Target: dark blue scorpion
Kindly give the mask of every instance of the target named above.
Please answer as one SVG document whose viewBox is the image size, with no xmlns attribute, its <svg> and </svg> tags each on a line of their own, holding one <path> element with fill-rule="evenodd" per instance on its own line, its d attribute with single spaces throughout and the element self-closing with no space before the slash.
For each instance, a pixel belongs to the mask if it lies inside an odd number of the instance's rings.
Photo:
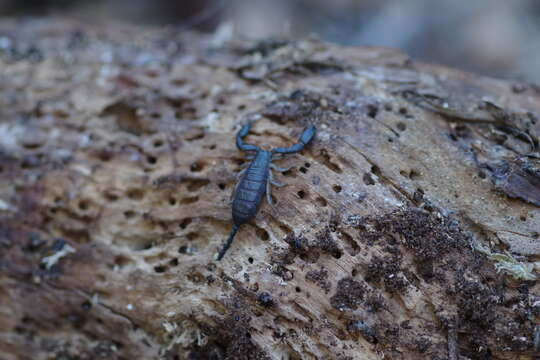
<svg viewBox="0 0 540 360">
<path fill-rule="evenodd" d="M 241 128 L 236 137 L 236 146 L 240 150 L 252 153 L 246 157 L 252 161 L 237 175 L 240 179 L 234 190 L 232 200 L 232 206 L 233 228 L 225 244 L 217 256 L 217 261 L 221 260 L 230 246 L 240 226 L 252 220 L 256 215 L 266 193 L 268 203 L 272 204 L 271 193 L 271 184 L 280 187 L 284 185 L 274 180 L 272 174 L 271 169 L 283 172 L 289 169 L 280 168 L 271 163 L 275 155 L 288 154 L 292 154 L 300 151 L 314 138 L 317 129 L 312 125 L 306 128 L 298 139 L 297 143 L 289 147 L 283 148 L 275 148 L 269 151 L 263 150 L 257 146 L 245 143 L 243 139 L 249 132 L 251 125 L 248 123 Z"/>
</svg>

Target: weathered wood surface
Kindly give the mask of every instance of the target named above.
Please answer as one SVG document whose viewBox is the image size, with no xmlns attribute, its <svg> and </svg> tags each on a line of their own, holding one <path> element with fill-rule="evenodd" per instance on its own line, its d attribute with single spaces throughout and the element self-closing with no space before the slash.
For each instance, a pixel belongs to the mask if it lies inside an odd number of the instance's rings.
<svg viewBox="0 0 540 360">
<path fill-rule="evenodd" d="M 0 317 L 0 359 L 366 359 L 533 359 L 535 328 L 540 322 L 540 297 L 534 265 L 540 257 L 540 174 L 537 148 L 540 131 L 540 89 L 532 85 L 485 78 L 442 67 L 416 63 L 395 50 L 379 48 L 346 48 L 311 40 L 250 43 L 163 30 L 111 26 L 98 29 L 69 22 L 33 21 L 20 23 L 5 21 L 0 25 Z M 318 126 L 318 136 L 309 148 L 278 163 L 293 168 L 278 178 L 289 186 L 274 190 L 277 205 L 264 204 L 254 224 L 242 227 L 222 263 L 213 259 L 231 228 L 229 199 L 243 156 L 234 146 L 234 133 L 245 120 L 255 122 L 248 141 L 267 146 L 289 146 L 308 122 Z"/>
</svg>

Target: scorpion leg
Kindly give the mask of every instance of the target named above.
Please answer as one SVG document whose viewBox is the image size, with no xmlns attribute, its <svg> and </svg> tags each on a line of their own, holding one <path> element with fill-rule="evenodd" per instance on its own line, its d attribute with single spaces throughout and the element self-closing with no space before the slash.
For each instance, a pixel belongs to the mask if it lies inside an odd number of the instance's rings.
<svg viewBox="0 0 540 360">
<path fill-rule="evenodd" d="M 286 185 L 286 184 L 278 182 L 279 181 L 274 180 L 273 175 L 273 174 L 270 170 L 269 175 L 269 180 L 268 178 L 269 183 L 278 187 L 282 187 Z"/>
<path fill-rule="evenodd" d="M 241 169 L 246 168 L 250 165 L 251 162 L 249 161 L 245 161 L 239 165 Z M 247 155 L 246 160 L 250 160 L 254 159 L 255 156 L 248 156 Z"/>
<path fill-rule="evenodd" d="M 274 204 L 272 200 L 271 191 L 271 180 L 269 179 L 267 180 L 266 189 L 266 194 L 267 200 L 270 205 L 272 205 Z"/>
<path fill-rule="evenodd" d="M 273 164 L 270 164 L 270 167 L 275 170 L 281 172 L 285 172 L 291 169 L 293 167 L 291 166 L 286 168 L 282 168 L 277 166 Z"/>
<path fill-rule="evenodd" d="M 232 192 L 231 193 L 229 201 L 229 204 L 232 204 L 234 197 L 234 196 L 236 192 L 240 182 L 237 182 Z M 248 168 L 244 168 L 236 175 L 237 179 L 241 177 L 245 172 L 247 169 Z"/>
<path fill-rule="evenodd" d="M 239 183 L 237 183 L 234 188 L 232 192 L 231 193 L 229 200 L 229 204 L 232 204 L 234 199 L 234 196 L 237 190 L 238 184 Z"/>
<path fill-rule="evenodd" d="M 247 165 L 246 168 L 245 168 L 238 172 L 238 174 L 236 176 L 237 180 L 238 179 L 246 172 L 247 168 Z"/>
<path fill-rule="evenodd" d="M 229 201 L 229 204 L 232 204 L 234 199 L 234 196 L 236 193 L 240 182 L 238 182 L 235 186 L 232 192 L 231 193 Z"/>
</svg>

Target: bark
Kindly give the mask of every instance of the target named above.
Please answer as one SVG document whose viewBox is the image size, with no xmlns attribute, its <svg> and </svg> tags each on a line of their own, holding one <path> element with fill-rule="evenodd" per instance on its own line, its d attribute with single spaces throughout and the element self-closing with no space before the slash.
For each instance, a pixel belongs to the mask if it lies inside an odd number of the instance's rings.
<svg viewBox="0 0 540 360">
<path fill-rule="evenodd" d="M 534 85 L 491 79 L 443 67 L 415 62 L 396 50 L 370 47 L 341 47 L 311 39 L 248 42 L 217 35 L 205 36 L 175 31 L 109 25 L 99 28 L 66 21 L 36 20 L 21 22 L 4 20 L 1 25 L 0 179 L 0 359 L 8 359 L 384 359 L 533 359 L 540 344 L 540 293 L 535 266 L 540 254 L 540 167 L 538 157 L 540 89 Z M 275 206 L 263 205 L 254 223 L 243 226 L 222 262 L 213 259 L 232 227 L 229 201 L 244 155 L 235 148 L 234 134 L 245 121 L 254 121 L 247 141 L 268 147 L 290 146 L 308 123 L 318 126 L 317 138 L 305 150 L 275 163 L 292 169 L 276 177 L 289 185 L 274 189 Z"/>
</svg>

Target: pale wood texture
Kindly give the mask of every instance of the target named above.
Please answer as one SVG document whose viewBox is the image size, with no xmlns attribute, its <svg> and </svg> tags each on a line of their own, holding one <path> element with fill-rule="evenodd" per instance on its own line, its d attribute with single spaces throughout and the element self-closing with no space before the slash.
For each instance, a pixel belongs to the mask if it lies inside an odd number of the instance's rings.
<svg viewBox="0 0 540 360">
<path fill-rule="evenodd" d="M 540 130 L 540 89 L 532 85 L 497 80 L 415 62 L 394 49 L 341 47 L 312 40 L 244 42 L 225 38 L 120 26 L 94 27 L 71 23 L 34 20 L 20 23 L 3 21 L 0 58 L 0 360 L 29 359 L 467 359 L 533 359 L 540 298 L 534 265 L 540 256 L 540 174 L 537 149 Z M 264 146 L 289 146 L 308 123 L 317 125 L 318 136 L 306 150 L 275 163 L 292 169 L 276 177 L 289 185 L 273 189 L 277 205 L 263 205 L 254 224 L 242 227 L 222 263 L 213 259 L 232 226 L 229 199 L 244 155 L 235 148 L 234 135 L 244 121 L 254 121 L 248 141 Z M 516 262 L 511 274 L 494 271 L 505 259 L 485 252 L 503 253 L 506 249 Z"/>
</svg>

